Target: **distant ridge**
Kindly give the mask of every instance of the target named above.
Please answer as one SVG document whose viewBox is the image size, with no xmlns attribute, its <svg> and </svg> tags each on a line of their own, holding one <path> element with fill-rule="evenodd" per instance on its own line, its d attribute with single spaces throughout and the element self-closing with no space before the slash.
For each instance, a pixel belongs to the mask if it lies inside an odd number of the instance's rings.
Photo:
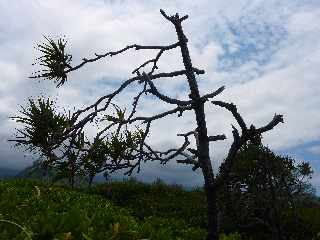
<svg viewBox="0 0 320 240">
<path fill-rule="evenodd" d="M 27 179 L 31 179 L 43 181 L 49 183 L 55 178 L 57 172 L 53 168 L 49 168 L 48 171 L 44 171 L 41 167 L 41 161 L 35 160 L 32 165 L 21 170 L 2 167 L 0 167 L 0 180 L 12 179 L 14 178 Z M 105 183 L 106 181 L 105 177 L 101 174 L 96 175 L 93 181 L 93 184 Z M 109 181 L 122 181 L 130 177 L 118 176 L 115 175 L 110 177 Z M 80 179 L 79 178 L 75 180 L 77 186 L 78 184 L 87 186 L 87 182 L 84 178 Z M 187 191 L 193 190 L 195 186 L 182 186 L 183 189 Z M 57 181 L 57 183 L 61 183 L 68 184 L 67 179 L 62 179 Z M 144 183 L 151 183 L 151 181 L 147 181 Z M 143 179 L 139 181 L 144 182 Z"/>
<path fill-rule="evenodd" d="M 20 170 L 8 168 L 4 168 L 0 167 L 0 179 L 4 179 L 13 178 L 17 175 L 19 174 Z"/>
<path fill-rule="evenodd" d="M 61 183 L 68 184 L 68 180 L 65 178 L 62 179 L 58 177 L 58 172 L 52 167 L 48 167 L 48 169 L 47 170 L 43 169 L 42 164 L 40 160 L 35 160 L 31 166 L 27 167 L 15 175 L 15 178 L 30 179 L 38 180 L 51 183 L 53 182 L 57 183 Z M 83 185 L 87 185 L 87 181 L 85 177 L 81 177 L 77 176 L 75 179 L 75 184 L 76 186 Z"/>
<path fill-rule="evenodd" d="M 56 174 L 56 173 L 52 168 L 48 169 L 48 171 L 43 170 L 41 166 L 41 162 L 37 160 L 38 161 L 34 161 L 32 166 L 27 167 L 21 171 L 15 176 L 18 178 L 25 178 L 42 180 L 50 178 L 53 178 Z"/>
</svg>

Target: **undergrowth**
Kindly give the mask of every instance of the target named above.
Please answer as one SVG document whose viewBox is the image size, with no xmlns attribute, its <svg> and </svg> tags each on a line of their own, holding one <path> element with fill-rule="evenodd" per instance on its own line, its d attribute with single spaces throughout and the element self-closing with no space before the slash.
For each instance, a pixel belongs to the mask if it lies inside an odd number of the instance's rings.
<svg viewBox="0 0 320 240">
<path fill-rule="evenodd" d="M 20 179 L 0 181 L 0 240 L 31 240 L 54 240 L 101 240 L 107 239 L 112 240 L 136 240 L 141 239 L 168 240 L 173 239 L 180 240 L 189 239 L 196 240 L 205 239 L 206 234 L 205 223 L 205 211 L 202 197 L 197 191 L 187 192 L 178 186 L 169 187 L 160 182 L 150 185 L 140 183 L 136 181 L 114 182 L 107 185 L 98 185 L 90 189 L 71 189 L 65 186 L 51 186 L 39 181 Z M 112 194 L 105 198 L 103 191 L 107 187 L 111 187 Z M 236 236 L 231 238 L 222 235 L 220 239 L 241 239 Z"/>
</svg>

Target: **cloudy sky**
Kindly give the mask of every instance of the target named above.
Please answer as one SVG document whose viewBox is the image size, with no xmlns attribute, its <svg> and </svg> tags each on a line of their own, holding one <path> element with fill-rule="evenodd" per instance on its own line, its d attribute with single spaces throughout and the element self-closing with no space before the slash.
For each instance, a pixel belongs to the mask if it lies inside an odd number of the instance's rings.
<svg viewBox="0 0 320 240">
<path fill-rule="evenodd" d="M 194 66 L 205 70 L 206 74 L 198 77 L 198 82 L 201 93 L 207 93 L 225 85 L 227 89 L 215 99 L 235 103 L 246 122 L 260 127 L 269 122 L 275 113 L 284 114 L 285 124 L 280 124 L 273 130 L 263 135 L 263 142 L 277 153 L 291 156 L 298 161 L 309 161 L 314 169 L 312 184 L 320 191 L 320 84 L 318 84 L 320 73 L 320 0 L 216 0 L 182 1 L 164 0 L 160 1 L 110 0 L 56 0 L 52 1 L 34 0 L 0 0 L 0 74 L 1 78 L 0 91 L 0 167 L 23 168 L 31 164 L 35 157 L 12 146 L 7 140 L 13 137 L 17 125 L 7 117 L 17 114 L 20 105 L 25 106 L 28 97 L 46 96 L 57 100 L 59 108 L 78 109 L 93 103 L 101 96 L 109 93 L 114 90 L 125 80 L 132 76 L 131 71 L 140 64 L 156 55 L 155 51 L 129 51 L 124 54 L 86 65 L 76 72 L 70 74 L 67 84 L 56 90 L 54 83 L 27 79 L 36 69 L 32 64 L 38 55 L 34 47 L 44 41 L 43 35 L 55 38 L 65 36 L 68 40 L 67 51 L 73 55 L 73 65 L 79 64 L 83 57 L 94 57 L 94 53 L 103 53 L 113 50 L 117 50 L 134 43 L 145 45 L 167 45 L 177 42 L 174 27 L 160 15 L 159 8 L 163 9 L 170 15 L 177 12 L 181 15 L 188 14 L 189 18 L 183 24 Z M 153 123 L 149 141 L 155 148 L 164 149 L 171 146 L 180 146 L 182 138 L 175 135 L 195 129 L 194 115 L 187 113 L 181 119 L 175 116 Z M 231 124 L 236 124 L 229 113 L 208 103 L 206 108 L 209 135 L 226 134 L 228 140 L 210 145 L 210 152 L 215 171 L 224 157 L 232 141 Z M 187 185 L 202 184 L 203 180 L 200 172 L 193 172 L 190 167 L 178 165 L 173 162 L 164 167 L 154 164 L 145 164 L 139 178 L 150 182 L 159 176 L 169 182 Z M 187 100 L 188 90 L 187 81 L 183 78 L 157 80 L 155 83 L 159 90 L 169 96 Z M 165 53 L 159 63 L 159 72 L 179 70 L 183 67 L 179 51 L 175 50 Z M 153 98 L 147 97 L 143 101 L 136 116 L 148 116 L 172 108 Z M 128 106 L 139 89 L 137 84 L 115 99 L 120 106 Z M 93 136 L 95 130 L 92 126 L 87 132 Z"/>
</svg>

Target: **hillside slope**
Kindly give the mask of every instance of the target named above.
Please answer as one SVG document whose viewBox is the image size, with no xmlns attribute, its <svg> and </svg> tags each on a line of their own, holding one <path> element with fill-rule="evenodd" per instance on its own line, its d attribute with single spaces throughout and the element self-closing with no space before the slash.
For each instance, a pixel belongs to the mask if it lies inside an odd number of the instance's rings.
<svg viewBox="0 0 320 240">
<path fill-rule="evenodd" d="M 5 168 L 0 168 L 0 179 L 4 179 L 11 178 L 17 175 L 20 171 L 15 169 Z"/>
<path fill-rule="evenodd" d="M 131 215 L 131 210 L 117 206 L 109 200 L 96 194 L 81 192 L 62 186 L 55 186 L 51 187 L 41 182 L 21 179 L 6 181 L 0 181 L 0 240 L 16 239 L 63 240 L 69 240 L 73 239 L 82 240 L 104 239 L 133 240 L 152 239 L 156 240 L 187 239 L 200 240 L 204 239 L 206 231 L 202 229 L 188 226 L 183 220 L 151 216 L 141 220 Z"/>
</svg>

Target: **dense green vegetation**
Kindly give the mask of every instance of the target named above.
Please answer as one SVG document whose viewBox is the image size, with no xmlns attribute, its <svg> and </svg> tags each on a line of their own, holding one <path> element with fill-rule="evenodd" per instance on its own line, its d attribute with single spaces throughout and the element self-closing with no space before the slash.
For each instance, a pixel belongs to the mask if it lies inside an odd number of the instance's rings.
<svg viewBox="0 0 320 240">
<path fill-rule="evenodd" d="M 277 155 L 261 143 L 261 136 L 254 141 L 250 141 L 242 146 L 240 150 L 237 154 L 228 179 L 219 189 L 219 207 L 222 215 L 220 224 L 223 230 L 227 232 L 239 231 L 244 235 L 249 236 L 253 239 L 265 240 L 272 239 L 288 240 L 311 239 L 319 239 L 320 227 L 320 202 L 315 194 L 315 190 L 309 182 L 309 180 L 312 176 L 313 171 L 308 162 L 296 162 L 292 157 Z M 223 163 L 220 169 L 220 174 L 223 174 Z"/>
<path fill-rule="evenodd" d="M 73 239 L 168 239 L 204 239 L 206 234 L 204 227 L 206 207 L 203 203 L 204 196 L 202 190 L 197 190 L 189 192 L 183 190 L 178 186 L 168 186 L 159 181 L 153 184 L 149 185 L 132 180 L 99 185 L 89 190 L 83 188 L 73 189 L 67 186 L 50 186 L 40 181 L 21 179 L 0 181 L 0 239 L 62 239 L 66 240 Z M 226 235 L 221 233 L 221 240 L 241 239 L 239 233 Z"/>
<path fill-rule="evenodd" d="M 0 187 L 1 199 L 0 209 L 1 217 L 0 226 L 2 230 L 0 239 L 27 239 L 28 234 L 34 239 L 196 239 L 205 239 L 207 228 L 207 205 L 205 193 L 203 188 L 196 188 L 188 192 L 178 185 L 167 185 L 159 179 L 151 185 L 139 182 L 132 178 L 125 181 L 114 181 L 110 179 L 104 184 L 91 185 L 89 178 L 84 175 L 76 175 L 73 182 L 68 181 L 68 175 L 61 175 L 59 169 L 51 166 L 44 167 L 39 159 L 31 167 L 27 168 L 18 175 L 19 179 L 2 182 Z M 237 154 L 227 182 L 220 186 L 218 203 L 219 215 L 219 227 L 220 239 L 227 240 L 233 239 L 252 240 L 283 239 L 290 240 L 309 239 L 315 240 L 320 239 L 320 200 L 316 196 L 313 188 L 308 181 L 312 175 L 312 170 L 309 164 L 305 162 L 297 163 L 290 157 L 277 155 L 262 144 L 260 136 L 253 141 L 249 141 L 243 145 Z M 220 168 L 219 176 L 223 175 L 224 163 Z"/>
<path fill-rule="evenodd" d="M 41 181 L 22 179 L 14 179 L 0 182 L 0 239 L 41 239 L 45 240 L 54 239 L 86 239 L 170 239 L 205 239 L 206 233 L 206 204 L 203 189 L 199 188 L 191 191 L 184 191 L 181 186 L 168 186 L 159 180 L 152 184 L 145 184 L 132 179 L 120 182 L 112 182 L 96 185 L 90 189 L 86 188 L 72 188 L 66 185 L 49 185 Z M 320 208 L 313 208 L 320 201 L 313 203 L 312 207 L 300 208 L 299 217 L 309 226 L 309 230 L 314 232 L 320 229 Z M 221 230 L 220 239 L 224 240 L 255 239 L 236 232 L 223 234 Z M 295 226 L 293 213 L 287 211 L 286 226 Z M 293 236 L 300 236 L 307 233 L 299 231 L 303 228 L 292 228 Z M 295 240 L 304 238 L 291 238 Z"/>
<path fill-rule="evenodd" d="M 156 214 L 153 215 L 145 211 L 145 217 L 140 214 L 141 220 L 132 214 L 138 209 L 131 210 L 129 206 L 126 208 L 116 206 L 116 204 L 96 194 L 91 189 L 90 194 L 79 190 L 73 190 L 65 186 L 53 186 L 49 188 L 47 185 L 38 181 L 24 180 L 0 181 L 0 210 L 1 214 L 0 227 L 0 239 L 41 239 L 45 240 L 54 239 L 138 239 L 203 239 L 207 230 L 196 227 L 192 227 L 185 223 L 183 218 L 163 218 Z M 172 209 L 167 209 L 166 212 L 172 211 Z M 144 192 L 143 187 L 139 191 Z M 139 190 L 134 187 L 133 191 Z M 127 191 L 127 188 L 121 191 Z"/>
<path fill-rule="evenodd" d="M 0 210 L 1 216 L 0 226 L 2 230 L 0 239 L 27 239 L 28 234 L 34 239 L 195 239 L 205 239 L 207 229 L 206 206 L 206 198 L 203 188 L 196 188 L 188 192 L 178 185 L 167 185 L 159 179 L 151 185 L 139 182 L 132 178 L 124 181 L 116 181 L 110 180 L 103 184 L 89 185 L 90 179 L 85 176 L 77 176 L 72 184 L 68 181 L 67 176 L 59 175 L 59 170 L 52 167 L 43 168 L 40 161 L 35 161 L 31 167 L 27 168 L 18 175 L 21 179 L 3 181 L 0 188 L 1 198 Z M 268 148 L 263 146 L 260 137 L 254 141 L 244 144 L 238 153 L 227 184 L 222 185 L 219 190 L 219 225 L 220 239 L 227 240 L 233 239 L 254 240 L 274 239 L 275 234 L 281 239 L 295 240 L 304 239 L 320 240 L 320 202 L 308 180 L 311 176 L 312 170 L 307 163 L 296 164 L 293 158 L 276 155 Z M 219 172 L 223 175 L 223 163 Z"/>
</svg>

